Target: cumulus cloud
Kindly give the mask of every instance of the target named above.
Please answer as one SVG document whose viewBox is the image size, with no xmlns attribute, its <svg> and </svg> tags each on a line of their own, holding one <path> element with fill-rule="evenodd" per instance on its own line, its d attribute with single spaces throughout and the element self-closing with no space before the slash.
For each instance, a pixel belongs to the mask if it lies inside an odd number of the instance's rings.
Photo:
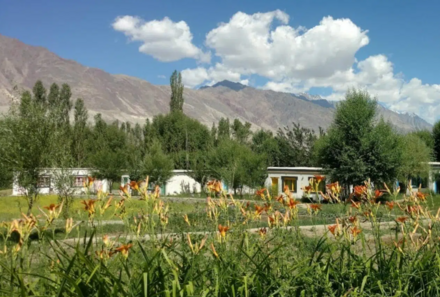
<svg viewBox="0 0 440 297">
<path fill-rule="evenodd" d="M 209 52 L 205 53 L 192 43 L 192 35 L 189 27 L 184 21 L 174 22 L 166 17 L 161 20 L 153 20 L 147 22 L 138 17 L 132 16 L 122 16 L 116 18 L 112 25 L 113 29 L 123 33 L 132 41 L 139 41 L 143 44 L 139 47 L 139 51 L 152 56 L 160 61 L 167 62 L 176 61 L 185 58 L 191 58 L 199 60 L 201 62 L 209 62 L 211 58 Z"/>
<path fill-rule="evenodd" d="M 330 16 L 324 17 L 316 26 L 309 28 L 289 26 L 289 15 L 282 11 L 277 10 L 268 12 L 251 14 L 237 12 L 227 22 L 221 23 L 206 34 L 205 44 L 213 53 L 218 61 L 206 67 L 189 68 L 182 71 L 183 81 L 186 87 L 195 87 L 202 84 L 211 85 L 224 79 L 249 85 L 249 77 L 256 75 L 266 78 L 268 82 L 259 88 L 292 93 L 306 92 L 313 87 L 331 88 L 334 92 L 326 97 L 331 100 L 342 100 L 348 88 L 353 87 L 367 90 L 380 101 L 385 103 L 393 110 L 405 112 L 413 112 L 432 122 L 437 119 L 440 109 L 440 84 L 427 85 L 417 78 L 404 79 L 403 74 L 394 72 L 393 64 L 385 55 L 379 54 L 371 56 L 361 61 L 357 61 L 356 54 L 361 48 L 369 44 L 368 30 L 362 29 L 347 18 L 335 19 Z M 210 62 L 210 52 L 204 52 L 193 44 L 190 29 L 184 21 L 176 23 L 167 18 L 146 22 L 136 17 L 127 16 L 116 19 L 113 25 L 115 30 L 122 32 L 132 40 L 141 41 L 140 51 L 149 54 L 162 61 L 173 61 L 188 57 L 201 61 Z"/>
</svg>

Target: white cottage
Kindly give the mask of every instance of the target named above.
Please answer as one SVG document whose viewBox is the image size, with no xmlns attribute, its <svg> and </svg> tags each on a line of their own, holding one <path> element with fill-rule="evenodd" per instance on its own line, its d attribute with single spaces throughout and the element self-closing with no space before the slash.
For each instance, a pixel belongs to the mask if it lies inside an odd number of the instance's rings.
<svg viewBox="0 0 440 297">
<path fill-rule="evenodd" d="M 85 194 L 86 190 L 84 187 L 84 183 L 88 177 L 93 175 L 93 169 L 89 168 L 41 168 L 38 186 L 38 190 L 40 194 L 57 194 L 57 181 L 60 179 L 65 179 L 66 176 L 71 178 L 71 184 L 67 186 L 73 189 L 74 194 L 77 195 Z M 105 192 L 109 192 L 109 184 L 107 180 L 95 180 L 89 191 L 96 193 L 99 189 Z M 26 195 L 26 190 L 18 184 L 18 180 L 14 180 L 12 195 L 17 196 Z"/>
<path fill-rule="evenodd" d="M 316 175 L 323 175 L 323 170 L 319 167 L 268 167 L 267 171 L 268 173 L 268 178 L 265 184 L 265 186 L 272 189 L 272 195 L 278 195 L 283 192 L 284 186 L 288 187 L 295 198 L 299 199 L 303 197 L 304 193 L 303 188 L 309 185 L 312 178 Z M 325 192 L 325 188 L 326 182 L 320 182 L 320 190 Z"/>
</svg>

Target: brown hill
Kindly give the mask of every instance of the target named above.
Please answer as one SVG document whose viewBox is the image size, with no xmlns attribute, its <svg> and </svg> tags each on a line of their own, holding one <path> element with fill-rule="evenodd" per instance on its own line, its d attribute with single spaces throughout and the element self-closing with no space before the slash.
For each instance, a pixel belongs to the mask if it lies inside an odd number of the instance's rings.
<svg viewBox="0 0 440 297">
<path fill-rule="evenodd" d="M 24 89 L 30 89 L 39 78 L 47 87 L 54 82 L 59 84 L 67 83 L 71 86 L 74 98 L 83 97 L 91 115 L 101 113 L 106 120 L 119 120 L 143 123 L 145 119 L 161 113 L 167 113 L 169 109 L 170 86 L 155 85 L 137 78 L 124 75 L 113 75 L 99 69 L 84 66 L 74 61 L 62 58 L 44 48 L 27 45 L 15 39 L 0 35 L 0 111 L 6 111 L 12 99 L 16 95 L 13 90 L 14 86 Z M 250 122 L 254 126 L 274 130 L 297 121 L 305 126 L 316 130 L 320 127 L 327 128 L 332 120 L 334 109 L 321 100 L 312 100 L 305 97 L 300 98 L 291 94 L 258 89 L 243 86 L 229 82 L 222 82 L 213 87 L 208 87 L 197 90 L 185 89 L 184 95 L 185 99 L 184 112 L 188 115 L 199 120 L 209 126 L 218 121 L 221 117 L 236 118 Z M 403 131 L 409 131 L 432 127 L 419 117 L 398 114 L 381 107 L 380 113 Z"/>
</svg>

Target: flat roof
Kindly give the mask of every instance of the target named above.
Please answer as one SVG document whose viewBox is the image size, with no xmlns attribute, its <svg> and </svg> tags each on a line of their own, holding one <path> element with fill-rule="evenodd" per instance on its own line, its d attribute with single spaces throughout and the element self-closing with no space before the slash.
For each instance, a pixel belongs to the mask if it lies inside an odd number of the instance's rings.
<svg viewBox="0 0 440 297">
<path fill-rule="evenodd" d="M 268 167 L 267 170 L 276 170 L 293 171 L 301 171 L 299 170 L 308 171 L 319 171 L 324 170 L 320 167 Z"/>
</svg>

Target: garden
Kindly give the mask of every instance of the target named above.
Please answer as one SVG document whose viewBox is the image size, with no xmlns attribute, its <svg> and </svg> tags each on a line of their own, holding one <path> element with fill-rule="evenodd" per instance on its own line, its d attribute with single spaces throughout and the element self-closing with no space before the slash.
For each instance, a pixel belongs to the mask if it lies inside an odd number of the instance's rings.
<svg viewBox="0 0 440 297">
<path fill-rule="evenodd" d="M 356 186 L 349 200 L 342 201 L 339 183 L 328 184 L 318 203 L 303 203 L 294 199 L 288 189 L 277 197 L 272 197 L 267 189 L 261 189 L 256 192 L 256 199 L 251 201 L 235 199 L 214 183 L 207 184 L 208 198 L 199 202 L 171 201 L 159 196 L 159 192 L 149 193 L 135 181 L 121 189 L 119 198 L 101 192 L 92 199 L 75 199 L 67 212 L 62 203 L 56 204 L 56 197 L 42 196 L 31 214 L 15 218 L 19 213 L 2 214 L 0 266 L 0 293 L 5 296 L 437 296 L 440 288 L 439 227 L 440 214 L 436 198 L 410 189 L 409 194 L 402 196 L 397 189 L 389 189 L 385 183 L 383 190 L 375 190 L 367 180 L 362 186 Z M 138 197 L 130 196 L 129 186 L 140 193 Z M 318 187 L 319 178 L 315 178 L 311 187 Z"/>
</svg>

